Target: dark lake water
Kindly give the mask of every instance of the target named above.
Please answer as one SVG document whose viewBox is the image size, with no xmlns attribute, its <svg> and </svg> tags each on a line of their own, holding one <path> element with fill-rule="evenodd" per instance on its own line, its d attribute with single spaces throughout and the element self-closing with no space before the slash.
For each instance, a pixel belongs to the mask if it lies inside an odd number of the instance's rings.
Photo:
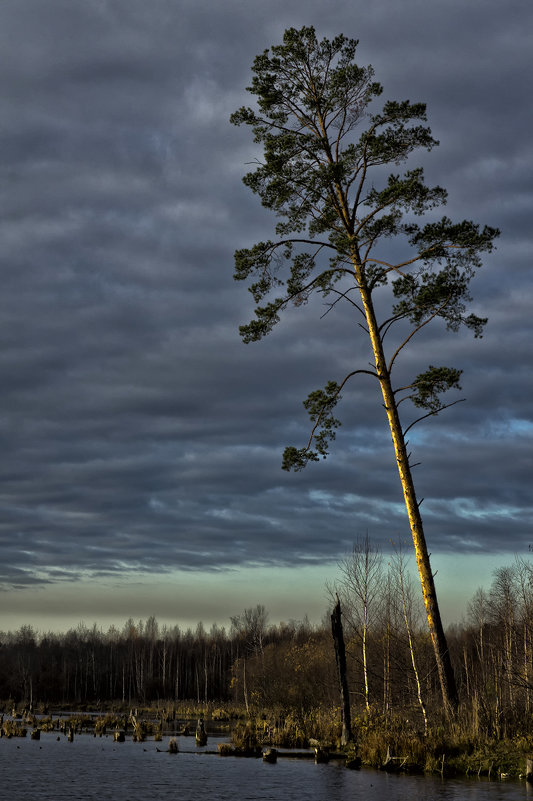
<svg viewBox="0 0 533 801">
<path fill-rule="evenodd" d="M 368 801 L 499 801 L 533 800 L 533 788 L 525 783 L 479 780 L 442 780 L 437 777 L 397 776 L 370 770 L 349 771 L 340 763 L 315 764 L 313 760 L 279 759 L 275 765 L 263 763 L 262 759 L 246 759 L 213 755 L 195 747 L 194 738 L 178 738 L 180 753 L 176 755 L 166 753 L 169 738 L 157 741 L 114 743 L 112 737 L 95 738 L 87 734 L 77 736 L 71 744 L 62 734 L 59 742 L 55 733 L 42 733 L 40 742 L 25 738 L 0 739 L 0 797 L 14 801 L 63 801 L 168 801 L 192 801 L 199 799 L 210 801 L 354 801 L 359 798 Z M 211 738 L 206 749 L 215 751 L 218 740 Z"/>
</svg>

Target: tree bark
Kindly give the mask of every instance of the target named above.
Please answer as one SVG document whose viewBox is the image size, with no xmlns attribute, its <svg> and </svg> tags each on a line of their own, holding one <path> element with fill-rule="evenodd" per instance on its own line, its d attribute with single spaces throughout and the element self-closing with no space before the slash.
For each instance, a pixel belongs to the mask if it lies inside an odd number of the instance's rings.
<svg viewBox="0 0 533 801">
<path fill-rule="evenodd" d="M 340 694 L 341 699 L 342 721 L 342 729 L 341 744 L 345 745 L 352 740 L 351 721 L 351 716 L 347 675 L 345 647 L 342 624 L 340 600 L 337 595 L 337 602 L 331 615 L 332 633 L 334 642 Z"/>
<path fill-rule="evenodd" d="M 353 256 L 355 275 L 361 295 L 375 362 L 377 376 L 379 380 L 394 447 L 396 459 L 414 546 L 428 624 L 436 661 L 444 707 L 447 714 L 451 713 L 458 705 L 457 688 L 449 651 L 441 619 L 430 561 L 406 445 L 397 405 L 384 352 L 382 340 L 375 314 L 371 295 L 358 254 L 355 252 Z"/>
</svg>

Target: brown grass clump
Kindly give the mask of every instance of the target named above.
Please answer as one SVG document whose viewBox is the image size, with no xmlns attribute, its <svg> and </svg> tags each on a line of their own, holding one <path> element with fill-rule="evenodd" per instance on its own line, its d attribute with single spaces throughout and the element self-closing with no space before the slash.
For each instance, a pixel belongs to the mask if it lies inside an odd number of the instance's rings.
<svg viewBox="0 0 533 801">
<path fill-rule="evenodd" d="M 235 755 L 242 755 L 251 756 L 261 754 L 262 749 L 258 739 L 255 725 L 250 721 L 243 723 L 237 723 L 232 734 L 232 743 L 234 747 L 234 751 Z"/>
<path fill-rule="evenodd" d="M 26 727 L 21 723 L 14 720 L 8 720 L 3 723 L 2 729 L 3 735 L 8 738 L 15 737 L 26 737 L 27 731 Z"/>
</svg>

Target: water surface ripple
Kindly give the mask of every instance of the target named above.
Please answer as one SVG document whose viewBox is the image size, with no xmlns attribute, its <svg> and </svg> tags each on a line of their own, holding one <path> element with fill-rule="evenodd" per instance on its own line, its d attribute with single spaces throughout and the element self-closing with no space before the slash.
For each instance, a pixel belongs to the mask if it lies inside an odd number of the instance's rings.
<svg viewBox="0 0 533 801">
<path fill-rule="evenodd" d="M 204 749 L 195 749 L 194 738 L 179 738 L 180 754 L 167 754 L 169 737 L 158 743 L 153 741 L 114 743 L 112 737 L 96 737 L 86 734 L 77 736 L 71 744 L 63 735 L 57 740 L 57 733 L 43 733 L 39 741 L 23 738 L 0 739 L 1 797 L 14 801 L 64 801 L 171 801 L 204 798 L 214 801 L 334 801 L 450 801 L 515 801 L 526 798 L 533 801 L 533 792 L 526 783 L 476 780 L 442 780 L 438 777 L 396 776 L 369 770 L 349 771 L 340 763 L 316 764 L 311 760 L 281 759 L 274 766 L 257 759 L 245 759 L 206 754 Z M 208 750 L 216 750 L 217 741 L 210 738 Z"/>
</svg>

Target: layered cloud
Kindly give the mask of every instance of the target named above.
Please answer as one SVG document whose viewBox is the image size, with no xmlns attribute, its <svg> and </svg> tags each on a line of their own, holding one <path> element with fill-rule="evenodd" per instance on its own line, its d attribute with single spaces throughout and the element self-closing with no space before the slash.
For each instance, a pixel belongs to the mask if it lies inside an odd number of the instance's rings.
<svg viewBox="0 0 533 801">
<path fill-rule="evenodd" d="M 232 277 L 233 250 L 270 235 L 275 222 L 239 180 L 257 154 L 249 131 L 230 127 L 228 115 L 245 101 L 254 55 L 280 40 L 285 26 L 311 24 L 324 36 L 343 32 L 360 39 L 360 62 L 372 62 L 388 96 L 425 101 L 440 148 L 422 158 L 429 180 L 449 189 L 448 215 L 501 227 L 502 238 L 473 285 L 477 309 L 491 320 L 482 341 L 437 330 L 419 341 L 406 358 L 405 368 L 440 361 L 464 368 L 462 402 L 414 432 L 411 440 L 431 550 L 526 550 L 531 536 L 532 415 L 531 326 L 532 111 L 526 92 L 532 61 L 528 39 L 533 13 L 526 2 L 435 2 L 380 0 L 371 7 L 340 1 L 334 14 L 317 2 L 268 2 L 264 4 L 120 0 L 73 3 L 62 0 L 5 2 L 0 10 L 1 148 L 0 442 L 0 561 L 3 586 L 50 583 L 87 575 L 110 576 L 130 571 L 217 570 L 246 565 L 298 565 L 334 560 L 366 531 L 379 542 L 407 535 L 400 489 L 380 401 L 370 381 L 361 380 L 348 391 L 339 410 L 343 423 L 331 459 L 295 476 L 280 471 L 282 447 L 305 442 L 309 429 L 301 402 L 311 390 L 369 360 L 357 326 L 342 314 L 325 317 L 320 303 L 292 311 L 265 342 L 246 346 L 239 341 L 238 324 L 252 317 L 251 297 Z"/>
</svg>

